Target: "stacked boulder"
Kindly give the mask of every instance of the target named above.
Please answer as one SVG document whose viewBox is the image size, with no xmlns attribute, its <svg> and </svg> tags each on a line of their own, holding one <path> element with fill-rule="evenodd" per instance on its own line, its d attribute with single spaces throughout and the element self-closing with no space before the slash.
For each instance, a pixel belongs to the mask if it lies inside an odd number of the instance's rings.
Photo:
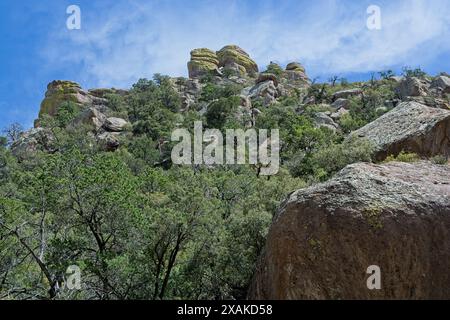
<svg viewBox="0 0 450 320">
<path fill-rule="evenodd" d="M 202 76 L 211 74 L 216 75 L 222 75 L 221 70 L 230 70 L 241 76 L 255 76 L 258 72 L 258 66 L 243 49 L 235 45 L 228 45 L 216 52 L 206 48 L 199 48 L 191 51 L 191 59 L 188 63 L 189 78 L 197 78 Z"/>
<path fill-rule="evenodd" d="M 286 78 L 289 80 L 294 81 L 298 81 L 306 83 L 310 82 L 306 74 L 305 69 L 300 63 L 296 62 L 290 62 L 286 67 L 286 69 L 284 73 Z"/>
<path fill-rule="evenodd" d="M 219 61 L 219 67 L 235 71 L 242 75 L 255 76 L 258 72 L 258 67 L 255 61 L 251 59 L 248 53 L 247 53 L 241 48 L 235 45 L 227 45 L 217 52 L 217 54 Z"/>
<path fill-rule="evenodd" d="M 199 48 L 191 51 L 190 56 L 191 54 L 191 59 L 188 63 L 189 78 L 195 78 L 209 74 L 213 73 L 219 74 L 219 61 L 216 53 L 210 49 L 204 48 Z"/>
</svg>

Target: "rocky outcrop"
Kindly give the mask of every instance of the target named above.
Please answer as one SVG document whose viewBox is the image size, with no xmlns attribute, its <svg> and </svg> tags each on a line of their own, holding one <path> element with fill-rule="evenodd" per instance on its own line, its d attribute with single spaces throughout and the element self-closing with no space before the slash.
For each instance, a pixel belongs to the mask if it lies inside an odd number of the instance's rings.
<svg viewBox="0 0 450 320">
<path fill-rule="evenodd" d="M 76 83 L 71 81 L 56 80 L 48 84 L 47 89 L 44 100 L 42 101 L 39 115 L 41 116 L 45 114 L 52 116 L 56 115 L 58 107 L 65 102 L 72 102 L 78 105 L 88 104 L 92 102 L 92 100 L 88 94 L 81 89 L 80 85 Z"/>
<path fill-rule="evenodd" d="M 256 81 L 256 84 L 263 83 L 261 82 L 272 81 L 276 87 L 277 85 L 278 87 L 278 79 L 276 75 L 271 73 L 260 73 Z"/>
<path fill-rule="evenodd" d="M 344 116 L 344 115 L 349 114 L 349 112 L 348 110 L 344 108 L 340 108 L 340 109 L 330 115 L 330 117 L 334 120 L 338 120 Z"/>
<path fill-rule="evenodd" d="M 396 89 L 396 92 L 399 97 L 403 100 L 404 100 L 408 97 L 413 97 L 426 96 L 427 94 L 427 90 L 428 84 L 425 80 L 414 77 L 407 77 L 401 81 Z"/>
<path fill-rule="evenodd" d="M 413 102 L 402 102 L 394 109 L 360 129 L 351 134 L 365 138 L 372 142 L 376 150 L 375 157 L 378 160 L 383 160 L 389 155 L 397 155 L 402 151 L 407 151 L 416 153 L 422 156 L 432 156 L 437 154 L 450 155 L 450 111 L 430 107 Z"/>
<path fill-rule="evenodd" d="M 102 128 L 105 123 L 106 119 L 105 115 L 95 108 L 92 107 L 85 110 L 74 120 L 74 124 L 77 126 L 78 125 L 84 125 L 91 126 L 94 131 L 97 132 Z"/>
<path fill-rule="evenodd" d="M 114 132 L 104 132 L 96 136 L 96 139 L 101 149 L 105 150 L 106 151 L 112 152 L 116 151 L 119 147 L 120 143 L 119 139 L 120 133 Z"/>
<path fill-rule="evenodd" d="M 126 130 L 127 126 L 129 126 L 129 124 L 126 120 L 119 118 L 113 117 L 109 117 L 111 118 L 107 118 L 103 125 L 106 131 L 113 132 L 121 132 Z"/>
<path fill-rule="evenodd" d="M 328 182 L 294 192 L 285 202 L 275 217 L 267 238 L 266 244 L 249 292 L 249 299 L 450 299 L 450 199 L 450 168 L 446 165 L 434 165 L 425 161 L 412 164 L 394 162 L 380 165 L 361 163 L 348 166 Z M 367 284 L 370 275 L 367 271 L 369 266 L 380 267 L 381 290 L 369 290 Z"/>
<path fill-rule="evenodd" d="M 331 116 L 331 113 L 327 112 L 328 113 L 322 112 L 317 112 L 315 115 L 314 120 L 314 124 L 318 127 L 325 127 L 333 131 L 335 131 L 339 128 L 338 124 L 336 124 Z"/>
<path fill-rule="evenodd" d="M 332 100 L 335 101 L 339 99 L 347 99 L 347 98 L 355 96 L 360 95 L 363 93 L 362 89 L 356 88 L 353 89 L 343 90 L 333 93 Z"/>
<path fill-rule="evenodd" d="M 14 142 L 11 146 L 11 151 L 16 157 L 20 159 L 24 159 L 33 154 L 38 150 L 47 152 L 51 152 L 55 151 L 55 139 L 53 135 L 49 130 L 42 128 L 33 128 L 21 134 L 18 140 Z"/>
<path fill-rule="evenodd" d="M 219 60 L 219 67 L 223 67 L 224 69 L 228 69 L 236 71 L 241 74 L 245 75 L 254 76 L 258 73 L 258 67 L 255 61 L 251 59 L 248 53 L 247 53 L 241 48 L 235 45 L 227 45 L 217 52 L 217 56 Z"/>
<path fill-rule="evenodd" d="M 286 67 L 286 69 L 283 74 L 284 74 L 285 78 L 286 78 L 291 81 L 299 81 L 304 83 L 308 83 L 310 81 L 309 80 L 306 74 L 305 69 L 300 63 L 296 62 L 290 62 Z"/>
<path fill-rule="evenodd" d="M 253 87 L 250 90 L 248 97 L 253 100 L 255 99 L 257 100 L 261 100 L 263 105 L 267 106 L 275 102 L 276 100 L 280 95 L 276 85 L 275 85 L 274 81 L 270 80 L 269 80 L 262 82 L 258 83 Z"/>
<path fill-rule="evenodd" d="M 347 99 L 339 98 L 331 104 L 331 108 L 332 107 L 336 109 L 344 108 L 347 109 L 350 107 L 350 101 Z"/>
<path fill-rule="evenodd" d="M 190 56 L 191 54 L 191 59 L 188 63 L 189 78 L 196 78 L 204 75 L 213 74 L 219 74 L 219 61 L 216 53 L 210 49 L 204 48 L 199 48 L 191 51 Z"/>
<path fill-rule="evenodd" d="M 442 92 L 446 94 L 450 94 L 450 77 L 444 76 L 443 77 L 442 75 L 437 77 L 432 81 L 431 86 L 431 88 L 438 88 L 443 91 Z"/>
</svg>

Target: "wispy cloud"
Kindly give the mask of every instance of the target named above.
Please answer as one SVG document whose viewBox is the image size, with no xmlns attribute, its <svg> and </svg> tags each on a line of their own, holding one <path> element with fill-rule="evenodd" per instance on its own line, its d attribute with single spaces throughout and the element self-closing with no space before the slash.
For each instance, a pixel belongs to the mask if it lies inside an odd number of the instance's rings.
<svg viewBox="0 0 450 320">
<path fill-rule="evenodd" d="M 43 55 L 52 65 L 79 64 L 82 81 L 97 86 L 127 86 L 140 77 L 148 77 L 157 72 L 172 75 L 186 75 L 186 64 L 189 58 L 189 51 L 196 47 L 208 47 L 216 50 L 229 43 L 235 43 L 246 49 L 262 68 L 272 59 L 284 64 L 293 60 L 302 61 L 311 75 L 371 71 L 399 65 L 423 65 L 445 52 L 450 52 L 450 7 L 447 0 L 387 1 L 377 4 L 381 7 L 382 30 L 373 31 L 366 29 L 367 9 L 369 2 L 323 0 L 314 2 L 308 1 L 259 2 L 229 1 L 196 1 L 186 4 L 182 1 L 118 1 L 113 6 L 94 9 L 82 7 L 82 31 L 59 30 L 50 36 Z"/>
</svg>

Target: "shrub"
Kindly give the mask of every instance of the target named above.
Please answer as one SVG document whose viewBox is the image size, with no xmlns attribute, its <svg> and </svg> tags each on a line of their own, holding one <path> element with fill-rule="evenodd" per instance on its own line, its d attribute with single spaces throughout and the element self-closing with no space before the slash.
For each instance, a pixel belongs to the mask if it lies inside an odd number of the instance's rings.
<svg viewBox="0 0 450 320">
<path fill-rule="evenodd" d="M 446 156 L 442 155 L 436 155 L 430 159 L 432 163 L 440 165 L 443 165 L 448 164 L 448 160 Z"/>
<path fill-rule="evenodd" d="M 366 139 L 363 139 L 355 137 L 351 137 L 343 142 L 343 143 L 324 146 L 312 155 L 312 161 L 314 168 L 314 175 L 317 180 L 323 180 L 330 177 L 334 173 L 342 169 L 347 165 L 358 162 L 371 162 L 374 148 L 371 142 Z"/>
<path fill-rule="evenodd" d="M 420 157 L 415 153 L 401 151 L 397 156 L 391 155 L 386 158 L 384 162 L 390 162 L 394 161 L 410 163 L 416 162 L 420 160 Z"/>
</svg>

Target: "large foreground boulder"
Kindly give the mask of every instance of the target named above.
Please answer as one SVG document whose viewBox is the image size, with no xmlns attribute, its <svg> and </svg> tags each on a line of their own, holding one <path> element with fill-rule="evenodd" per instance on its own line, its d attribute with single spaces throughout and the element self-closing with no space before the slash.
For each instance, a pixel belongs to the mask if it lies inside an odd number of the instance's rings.
<svg viewBox="0 0 450 320">
<path fill-rule="evenodd" d="M 402 102 L 396 108 L 351 134 L 368 139 L 373 143 L 375 148 L 375 158 L 378 160 L 383 160 L 389 155 L 397 155 L 402 151 L 407 151 L 416 153 L 420 155 L 429 157 L 437 154 L 450 155 L 450 111 L 436 108 L 432 108 L 415 102 Z"/>
<path fill-rule="evenodd" d="M 393 162 L 380 165 L 361 163 L 348 166 L 328 182 L 294 192 L 282 206 L 275 218 L 269 232 L 266 245 L 249 292 L 249 299 L 450 299 L 450 169 L 448 165 L 435 165 L 428 162 L 406 163 Z M 372 274 L 370 266 L 379 266 L 381 284 L 380 290 L 366 285 Z"/>
</svg>

